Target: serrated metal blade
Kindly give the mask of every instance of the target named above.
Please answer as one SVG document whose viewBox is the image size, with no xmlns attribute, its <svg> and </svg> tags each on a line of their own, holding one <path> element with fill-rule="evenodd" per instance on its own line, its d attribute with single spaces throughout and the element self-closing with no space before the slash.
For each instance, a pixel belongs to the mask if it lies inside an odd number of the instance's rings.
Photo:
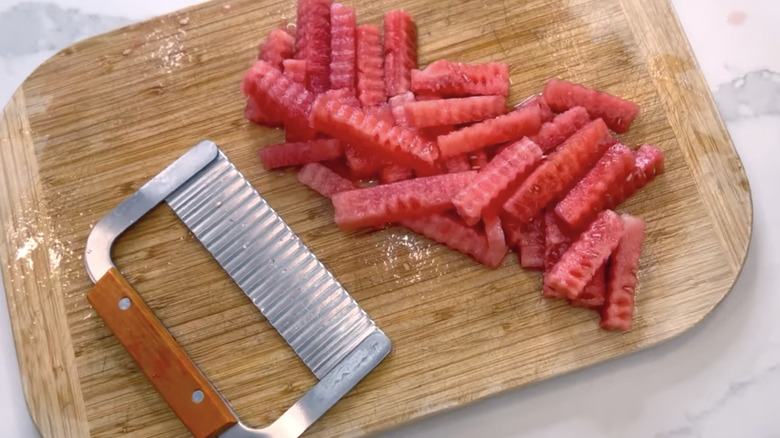
<svg viewBox="0 0 780 438">
<path fill-rule="evenodd" d="M 316 376 L 321 379 L 365 339 L 378 329 L 375 324 L 330 272 L 250 184 L 220 150 L 215 160 L 165 199 L 176 214 L 237 284 Z"/>
</svg>

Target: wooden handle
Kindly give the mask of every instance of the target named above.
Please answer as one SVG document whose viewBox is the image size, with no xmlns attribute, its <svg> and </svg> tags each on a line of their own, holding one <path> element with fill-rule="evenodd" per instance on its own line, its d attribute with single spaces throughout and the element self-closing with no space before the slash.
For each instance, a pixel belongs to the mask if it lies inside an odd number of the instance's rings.
<svg viewBox="0 0 780 438">
<path fill-rule="evenodd" d="M 87 294 L 88 300 L 96 310 L 179 418 L 196 438 L 215 437 L 238 421 L 220 396 L 134 289 L 116 269 L 112 267 Z"/>
</svg>

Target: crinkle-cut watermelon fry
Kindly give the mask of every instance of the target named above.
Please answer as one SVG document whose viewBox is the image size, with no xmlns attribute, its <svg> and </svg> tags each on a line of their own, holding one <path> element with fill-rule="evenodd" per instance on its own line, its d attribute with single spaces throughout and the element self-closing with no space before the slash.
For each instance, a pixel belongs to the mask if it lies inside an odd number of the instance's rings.
<svg viewBox="0 0 780 438">
<path fill-rule="evenodd" d="M 333 99 L 319 98 L 311 108 L 312 126 L 319 131 L 339 139 L 344 143 L 370 151 L 380 158 L 394 163 L 414 169 L 418 174 L 429 175 L 435 172 L 434 163 L 438 157 L 438 152 L 435 144 L 424 139 L 407 130 L 396 126 L 392 126 L 361 110 Z"/>
<path fill-rule="evenodd" d="M 437 138 L 441 156 L 445 158 L 481 149 L 485 147 L 505 142 L 518 140 L 523 137 L 535 134 L 541 126 L 540 111 L 537 106 L 529 106 L 494 118 L 470 125 Z"/>
<path fill-rule="evenodd" d="M 247 99 L 247 105 L 245 111 L 245 118 L 253 122 L 270 127 L 280 127 L 284 124 L 281 114 L 281 108 L 275 103 L 270 101 L 264 93 L 257 93 L 257 79 L 264 74 L 267 63 L 262 65 L 256 63 L 243 75 L 241 86 L 242 93 Z"/>
<path fill-rule="evenodd" d="M 309 38 L 309 33 L 307 21 L 310 17 L 310 14 L 305 13 L 304 9 L 307 5 L 303 1 L 297 0 L 296 4 L 297 6 L 296 17 L 294 53 L 293 58 L 306 61 L 309 48 L 308 42 Z"/>
<path fill-rule="evenodd" d="M 640 107 L 634 103 L 609 94 L 555 78 L 551 78 L 545 85 L 543 95 L 548 104 L 554 111 L 562 112 L 578 106 L 584 107 L 592 118 L 602 118 L 610 129 L 618 133 L 626 132 L 640 111 Z"/>
<path fill-rule="evenodd" d="M 539 212 L 530 222 L 520 224 L 519 235 L 520 263 L 523 268 L 532 269 L 543 270 L 545 258 L 545 221 L 543 212 Z"/>
<path fill-rule="evenodd" d="M 417 68 L 417 31 L 413 18 L 404 10 L 394 10 L 386 13 L 383 22 L 384 26 L 385 72 L 386 94 L 391 97 L 409 91 L 411 83 L 411 70 Z"/>
<path fill-rule="evenodd" d="M 609 145 L 607 127 L 600 118 L 583 127 L 550 155 L 521 183 L 516 191 L 506 202 L 503 208 L 506 213 L 513 216 L 521 222 L 528 222 L 547 205 L 562 196 L 572 188 L 588 171 L 604 153 Z"/>
<path fill-rule="evenodd" d="M 327 167 L 319 163 L 308 163 L 301 168 L 297 175 L 298 181 L 314 190 L 323 196 L 330 198 L 335 193 L 356 189 L 356 186 L 349 180 L 339 175 L 335 172 Z"/>
<path fill-rule="evenodd" d="M 316 162 L 334 159 L 343 155 L 343 148 L 339 140 L 333 139 L 318 139 L 305 142 L 285 143 L 266 146 L 259 151 L 260 158 L 267 170 L 275 169 L 284 167 L 295 166 Z"/>
<path fill-rule="evenodd" d="M 346 89 L 354 92 L 356 72 L 356 13 L 355 9 L 340 3 L 332 3 L 331 8 L 331 53 L 330 76 L 331 89 Z"/>
<path fill-rule="evenodd" d="M 545 222 L 545 247 L 544 264 L 545 270 L 544 277 L 548 276 L 553 266 L 559 261 L 561 256 L 569 247 L 573 238 L 558 225 L 559 219 L 552 209 L 545 210 L 544 218 Z M 543 283 L 543 295 L 548 298 L 564 298 L 566 297 L 557 291 L 550 288 Z"/>
<path fill-rule="evenodd" d="M 494 268 L 499 267 L 502 263 L 509 250 L 506 241 L 500 218 L 496 215 L 489 215 L 483 220 L 484 224 L 485 232 L 488 244 L 488 248 L 485 254 L 481 259 L 483 264 L 489 267 Z"/>
<path fill-rule="evenodd" d="M 656 177 L 664 172 L 664 155 L 657 147 L 646 144 L 643 145 L 634 152 L 634 169 L 624 183 L 614 186 L 614 190 L 607 196 L 607 203 L 604 208 L 613 209 L 635 194 L 640 189 L 654 180 Z"/>
<path fill-rule="evenodd" d="M 600 326 L 604 329 L 611 330 L 627 331 L 631 329 L 634 309 L 635 290 L 637 283 L 637 274 L 642 247 L 644 239 L 645 225 L 644 221 L 640 218 L 624 214 L 621 218 L 624 231 L 617 247 L 612 254 L 608 273 L 606 299 L 602 309 Z"/>
<path fill-rule="evenodd" d="M 303 140 L 313 139 L 315 132 L 309 125 L 309 117 L 315 96 L 311 93 L 301 84 L 296 83 L 285 77 L 280 71 L 264 61 L 256 61 L 250 69 L 245 73 L 242 83 L 242 90 L 246 96 L 254 99 L 261 105 L 266 105 L 269 109 L 267 114 L 279 114 L 285 126 L 289 130 L 288 135 L 293 133 Z"/>
<path fill-rule="evenodd" d="M 259 68 L 253 68 L 249 73 L 255 73 L 255 92 L 253 96 L 257 98 L 259 97 L 266 98 L 280 109 L 285 122 L 295 119 L 300 119 L 305 122 L 308 118 L 309 113 L 315 96 L 307 90 L 300 84 L 298 84 L 283 76 L 279 70 L 262 61 L 258 61 L 254 64 Z"/>
<path fill-rule="evenodd" d="M 623 184 L 634 169 L 634 154 L 628 147 L 620 143 L 616 143 L 608 149 L 595 165 L 588 172 L 566 195 L 555 207 L 556 214 L 574 230 L 582 229 L 587 223 L 591 222 L 598 212 L 602 211 L 607 203 L 609 194 L 615 191 L 615 186 Z"/>
<path fill-rule="evenodd" d="M 306 61 L 302 60 L 292 59 L 286 59 L 282 61 L 283 69 L 283 74 L 291 80 L 291 81 L 305 85 L 307 76 L 306 69 Z"/>
<path fill-rule="evenodd" d="M 258 59 L 265 61 L 277 68 L 281 68 L 283 60 L 293 57 L 295 38 L 280 28 L 274 28 L 269 34 L 268 38 L 260 46 L 258 55 Z"/>
<path fill-rule="evenodd" d="M 409 125 L 418 128 L 437 126 L 462 124 L 490 119 L 506 113 L 506 98 L 502 96 L 474 96 L 470 97 L 435 100 L 419 101 L 407 103 L 404 107 Z"/>
<path fill-rule="evenodd" d="M 377 106 L 387 101 L 385 86 L 384 71 L 384 62 L 381 33 L 380 29 L 375 25 L 363 24 L 356 27 L 356 55 L 357 95 L 363 107 Z"/>
<path fill-rule="evenodd" d="M 488 241 L 485 235 L 474 228 L 467 225 L 454 215 L 446 213 L 436 213 L 422 217 L 400 221 L 401 225 L 436 242 L 443 244 L 450 248 L 472 257 L 479 262 L 487 266 L 493 260 L 486 260 L 485 256 L 488 252 Z"/>
<path fill-rule="evenodd" d="M 282 121 L 278 113 L 274 115 L 269 109 L 263 110 L 263 105 L 259 104 L 255 98 L 248 98 L 244 114 L 244 118 L 254 123 L 265 126 L 275 128 L 282 126 Z"/>
<path fill-rule="evenodd" d="M 295 57 L 306 61 L 307 75 L 307 88 L 315 93 L 322 93 L 330 88 L 331 25 L 330 20 L 331 0 L 297 0 L 297 35 Z"/>
<path fill-rule="evenodd" d="M 337 194 L 332 197 L 335 213 L 335 221 L 341 228 L 348 229 L 371 226 L 378 226 L 452 209 L 452 197 L 477 176 L 475 171 L 455 174 L 447 174 L 424 177 L 354 190 Z"/>
<path fill-rule="evenodd" d="M 492 62 L 484 64 L 469 64 L 444 60 L 440 60 L 431 64 L 422 71 L 415 69 L 411 71 L 411 89 L 417 94 L 430 94 L 445 97 L 476 95 L 497 95 L 508 96 L 509 84 L 509 66 L 505 63 Z"/>
<path fill-rule="evenodd" d="M 526 138 L 514 143 L 493 158 L 478 174 L 474 181 L 454 197 L 453 202 L 457 211 L 467 224 L 471 226 L 477 224 L 485 211 L 493 203 L 502 204 L 505 199 L 507 189 L 511 187 L 513 183 L 541 160 L 542 153 L 538 146 Z"/>
<path fill-rule="evenodd" d="M 544 285 L 559 295 L 571 300 L 577 299 L 586 286 L 593 278 L 598 269 L 605 263 L 618 244 L 623 232 L 623 223 L 618 215 L 609 209 L 600 213 L 595 220 L 578 237 L 563 254 L 560 259 L 551 269 L 549 274 L 545 276 Z"/>
<path fill-rule="evenodd" d="M 596 310 L 605 304 L 606 288 L 606 262 L 598 269 L 589 283 L 585 287 L 579 297 L 570 302 L 573 306 Z"/>
<path fill-rule="evenodd" d="M 564 230 L 558 225 L 559 219 L 552 209 L 545 210 L 544 220 L 545 222 L 544 276 L 549 275 L 551 269 L 557 263 L 561 256 L 570 246 L 572 239 L 576 234 Z M 596 273 L 591 281 L 586 286 L 579 298 L 572 301 L 572 305 L 582 307 L 593 309 L 603 304 L 605 293 L 605 265 L 602 265 Z M 543 284 L 543 295 L 548 298 L 560 299 L 566 298 L 560 293 L 555 291 Z"/>
<path fill-rule="evenodd" d="M 543 124 L 538 133 L 530 138 L 546 153 L 553 150 L 584 126 L 591 120 L 586 110 L 581 107 L 575 107 L 555 116 L 552 120 Z"/>
</svg>

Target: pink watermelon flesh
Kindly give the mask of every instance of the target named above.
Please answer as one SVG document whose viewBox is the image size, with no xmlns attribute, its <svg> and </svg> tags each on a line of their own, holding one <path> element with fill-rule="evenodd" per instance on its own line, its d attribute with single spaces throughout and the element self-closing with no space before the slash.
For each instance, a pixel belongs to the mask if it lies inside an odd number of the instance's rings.
<svg viewBox="0 0 780 438">
<path fill-rule="evenodd" d="M 545 278 L 548 276 L 552 268 L 560 259 L 564 252 L 571 246 L 572 236 L 561 228 L 558 223 L 559 219 L 552 209 L 545 210 L 544 218 L 545 224 L 545 253 L 544 258 Z M 565 298 L 565 296 L 557 291 L 550 288 L 543 282 L 543 295 L 548 298 Z"/>
<path fill-rule="evenodd" d="M 319 139 L 305 142 L 291 143 L 285 143 L 267 146 L 261 149 L 259 153 L 264 166 L 268 170 L 285 167 L 302 165 L 308 163 L 323 161 L 333 159 L 343 155 L 343 148 L 340 142 L 335 139 Z"/>
<path fill-rule="evenodd" d="M 345 148 L 345 155 L 347 164 L 351 172 L 352 178 L 357 180 L 362 179 L 368 179 L 376 176 L 381 169 L 387 166 L 386 162 L 378 158 L 368 150 L 354 147 L 348 144 Z"/>
<path fill-rule="evenodd" d="M 408 103 L 416 101 L 413 93 L 407 91 L 394 96 L 389 99 L 389 103 L 394 117 L 395 124 L 402 127 L 411 128 L 406 114 L 405 105 Z"/>
<path fill-rule="evenodd" d="M 589 122 L 591 121 L 587 111 L 581 107 L 575 107 L 565 112 L 557 115 L 553 119 L 553 120 L 543 124 L 538 133 L 530 138 L 546 153 L 552 151 Z"/>
<path fill-rule="evenodd" d="M 450 248 L 470 256 L 479 262 L 491 268 L 496 261 L 487 256 L 489 250 L 487 237 L 482 233 L 464 223 L 457 217 L 449 213 L 436 213 L 422 217 L 413 219 L 407 219 L 401 222 L 403 226 L 434 241 L 445 245 Z"/>
<path fill-rule="evenodd" d="M 417 94 L 430 94 L 445 97 L 450 97 L 474 95 L 496 95 L 507 96 L 509 87 L 509 71 L 508 64 L 492 62 L 485 64 L 470 64 L 440 60 L 430 64 L 424 71 L 416 70 L 411 70 L 411 89 Z"/>
<path fill-rule="evenodd" d="M 571 301 L 572 306 L 581 307 L 594 310 L 598 310 L 605 303 L 606 289 L 606 263 L 598 269 L 589 283 L 585 287 L 580 295 L 577 299 Z"/>
<path fill-rule="evenodd" d="M 367 107 L 379 105 L 387 101 L 384 76 L 384 61 L 381 34 L 380 30 L 377 26 L 365 24 L 357 26 L 356 33 L 357 94 L 362 106 Z"/>
<path fill-rule="evenodd" d="M 350 181 L 327 167 L 319 163 L 310 163 L 303 166 L 299 171 L 297 177 L 299 182 L 311 188 L 323 196 L 330 198 L 335 193 L 356 189 L 355 185 Z"/>
<path fill-rule="evenodd" d="M 415 24 L 411 16 L 406 11 L 400 10 L 388 11 L 384 16 L 384 40 L 385 58 L 384 62 L 386 89 L 386 95 L 392 97 L 410 90 L 411 76 L 411 70 L 417 68 L 417 33 Z"/>
<path fill-rule="evenodd" d="M 434 163 L 438 157 L 438 152 L 434 143 L 425 140 L 412 132 L 399 127 L 390 125 L 359 109 L 333 99 L 321 98 L 316 101 L 312 109 L 312 124 L 314 128 L 347 144 L 370 151 L 381 159 L 413 169 L 420 174 L 429 175 L 435 171 Z"/>
<path fill-rule="evenodd" d="M 472 166 L 469 159 L 469 155 L 464 154 L 456 156 L 445 159 L 442 163 L 444 170 L 448 173 L 454 173 L 472 170 Z"/>
<path fill-rule="evenodd" d="M 664 155 L 657 147 L 650 145 L 642 145 L 634 154 L 634 169 L 625 182 L 614 186 L 612 192 L 606 197 L 607 202 L 604 208 L 613 209 L 635 194 L 639 190 L 654 180 L 656 177 L 664 172 Z"/>
<path fill-rule="evenodd" d="M 433 213 L 442 212 L 452 208 L 452 197 L 475 177 L 476 172 L 471 171 L 457 174 L 448 174 L 424 177 L 388 184 L 375 186 L 336 194 L 332 197 L 335 213 L 335 222 L 341 227 L 346 229 L 370 226 L 382 226 L 386 224 L 424 216 Z"/>
<path fill-rule="evenodd" d="M 591 221 L 609 202 L 608 196 L 615 191 L 615 186 L 623 185 L 628 177 L 634 171 L 634 154 L 628 147 L 620 143 L 616 143 L 608 149 L 594 166 L 555 207 L 556 214 L 574 230 L 579 230 Z"/>
<path fill-rule="evenodd" d="M 519 233 L 520 263 L 523 268 L 530 269 L 543 270 L 544 266 L 545 252 L 545 229 L 544 214 L 540 213 L 529 222 L 521 224 L 519 228 Z"/>
<path fill-rule="evenodd" d="M 242 84 L 242 89 L 246 95 L 261 103 L 266 103 L 269 109 L 268 113 L 280 115 L 287 130 L 288 141 L 291 141 L 291 137 L 302 140 L 309 140 L 314 138 L 315 132 L 309 125 L 308 119 L 315 96 L 311 93 L 301 84 L 292 81 L 288 78 L 283 76 L 281 72 L 264 61 L 256 61 L 245 75 Z"/>
<path fill-rule="evenodd" d="M 564 229 L 559 226 L 559 219 L 552 209 L 545 211 L 544 219 L 545 221 L 545 232 L 544 277 L 548 276 L 553 266 L 557 263 L 561 256 L 569 247 L 576 234 Z M 602 265 L 592 279 L 585 287 L 582 294 L 576 299 L 572 301 L 572 305 L 593 309 L 603 304 L 605 293 L 605 276 L 604 265 Z M 543 295 L 548 298 L 566 298 L 559 292 L 555 291 L 543 284 Z"/>
<path fill-rule="evenodd" d="M 316 131 L 310 128 L 308 124 L 300 119 L 296 119 L 292 121 L 284 123 L 285 133 L 285 142 L 302 142 L 312 140 L 316 138 Z"/>
<path fill-rule="evenodd" d="M 603 329 L 612 330 L 627 331 L 631 329 L 634 309 L 634 299 L 637 282 L 637 274 L 642 246 L 644 240 L 645 222 L 640 218 L 624 214 L 621 218 L 624 231 L 617 247 L 613 252 L 608 273 L 606 299 L 601 314 L 601 320 L 600 324 Z"/>
<path fill-rule="evenodd" d="M 242 93 L 247 99 L 247 104 L 244 115 L 246 119 L 258 124 L 270 127 L 279 127 L 283 126 L 283 120 L 281 114 L 281 108 L 275 103 L 269 100 L 268 96 L 264 93 L 257 93 L 257 83 L 259 78 L 264 75 L 269 64 L 266 63 L 262 64 L 255 63 L 244 75 L 242 80 L 241 87 Z"/>
<path fill-rule="evenodd" d="M 368 107 L 363 109 L 365 113 L 371 115 L 375 117 L 379 120 L 389 125 L 395 125 L 395 118 L 393 114 L 392 109 L 388 103 L 385 103 L 378 106 Z"/>
<path fill-rule="evenodd" d="M 500 219 L 495 214 L 484 218 L 484 224 L 485 232 L 488 244 L 488 248 L 481 262 L 489 267 L 494 268 L 499 267 L 502 263 L 509 250 Z"/>
<path fill-rule="evenodd" d="M 466 223 L 473 226 L 477 223 L 491 204 L 496 205 L 501 205 L 508 195 L 507 191 L 515 182 L 519 178 L 535 165 L 541 158 L 541 150 L 532 142 L 526 138 L 514 143 L 495 157 L 481 170 L 475 180 L 461 192 L 457 194 L 453 200 L 453 204 Z"/>
<path fill-rule="evenodd" d="M 244 114 L 244 118 L 254 123 L 273 128 L 282 126 L 282 121 L 278 118 L 262 110 L 263 106 L 258 103 L 254 98 L 248 98 Z"/>
<path fill-rule="evenodd" d="M 355 97 L 354 91 L 344 88 L 334 90 L 330 90 L 318 96 L 319 99 L 326 100 L 333 100 L 338 102 L 341 104 L 351 106 L 356 108 L 360 108 L 360 101 Z"/>
<path fill-rule="evenodd" d="M 381 169 L 379 179 L 382 184 L 387 184 L 411 179 L 414 177 L 414 173 L 412 169 L 402 166 L 394 164 L 386 166 Z"/>
<path fill-rule="evenodd" d="M 271 31 L 266 41 L 262 43 L 259 50 L 258 59 L 264 61 L 277 68 L 281 68 L 283 60 L 291 58 L 293 54 L 295 39 L 288 33 L 281 29 L 277 28 Z"/>
<path fill-rule="evenodd" d="M 607 260 L 612 252 L 616 248 L 623 233 L 623 224 L 620 217 L 614 212 L 610 210 L 602 211 L 585 231 L 579 236 L 563 254 L 544 279 L 544 285 L 559 295 L 571 300 L 577 299 L 587 285 L 591 281 L 598 270 Z"/>
<path fill-rule="evenodd" d="M 578 106 L 584 107 L 592 119 L 602 118 L 610 129 L 618 133 L 625 133 L 639 113 L 639 106 L 634 103 L 603 92 L 598 91 L 573 83 L 553 78 L 545 84 L 543 95 L 548 104 L 554 111 L 562 112 Z"/>
<path fill-rule="evenodd" d="M 307 74 L 306 71 L 306 61 L 302 60 L 292 59 L 286 59 L 282 61 L 283 67 L 283 74 L 287 77 L 292 81 L 297 83 L 304 84 L 306 83 Z"/>
<path fill-rule="evenodd" d="M 549 106 L 541 95 L 535 95 L 528 99 L 515 106 L 516 110 L 529 107 L 530 106 L 534 106 L 539 109 L 540 119 L 541 123 L 544 124 L 550 122 L 554 118 L 554 114 Z"/>
<path fill-rule="evenodd" d="M 307 88 L 317 94 L 330 89 L 331 25 L 330 20 L 331 0 L 297 0 L 297 37 L 295 58 L 305 60 L 307 71 Z"/>
<path fill-rule="evenodd" d="M 506 112 L 506 98 L 502 96 L 475 96 L 470 97 L 410 102 L 406 104 L 405 108 L 407 120 L 411 126 L 418 128 L 437 126 L 462 124 L 479 121 L 496 117 Z"/>
<path fill-rule="evenodd" d="M 523 222 L 529 221 L 535 216 L 546 206 L 569 191 L 579 179 L 583 177 L 602 155 L 608 147 L 607 138 L 607 128 L 602 120 L 597 119 L 581 129 L 550 155 L 522 182 L 515 193 L 507 200 L 503 207 L 505 212 Z"/>
<path fill-rule="evenodd" d="M 331 89 L 345 89 L 352 90 L 354 95 L 356 72 L 356 13 L 355 9 L 340 3 L 332 3 L 331 8 L 331 50 L 330 81 Z"/>
<path fill-rule="evenodd" d="M 486 150 L 485 149 L 481 149 L 469 155 L 469 160 L 473 170 L 480 170 L 486 167 L 489 162 Z"/>
<path fill-rule="evenodd" d="M 506 215 L 501 216 L 501 221 L 507 244 L 510 248 L 517 252 L 519 258 L 520 250 L 520 246 L 522 230 L 521 228 L 523 224 L 510 216 Z"/>
<path fill-rule="evenodd" d="M 533 135 L 539 130 L 541 123 L 539 108 L 535 106 L 529 106 L 506 114 L 471 125 L 445 135 L 439 136 L 437 140 L 442 157 L 449 157 L 481 149 L 488 146 L 510 141 L 516 141 L 525 136 Z"/>
</svg>

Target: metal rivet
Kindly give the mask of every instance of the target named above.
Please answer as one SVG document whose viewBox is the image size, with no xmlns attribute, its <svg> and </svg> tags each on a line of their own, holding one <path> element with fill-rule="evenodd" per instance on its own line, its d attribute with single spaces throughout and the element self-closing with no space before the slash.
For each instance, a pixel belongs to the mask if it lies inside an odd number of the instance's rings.
<svg viewBox="0 0 780 438">
<path fill-rule="evenodd" d="M 192 397 L 192 401 L 197 404 L 201 403 L 204 399 L 204 394 L 201 390 L 197 390 L 193 392 Z"/>
<path fill-rule="evenodd" d="M 126 310 L 130 308 L 131 306 L 131 300 L 126 297 L 119 300 L 119 306 L 120 310 Z"/>
</svg>

